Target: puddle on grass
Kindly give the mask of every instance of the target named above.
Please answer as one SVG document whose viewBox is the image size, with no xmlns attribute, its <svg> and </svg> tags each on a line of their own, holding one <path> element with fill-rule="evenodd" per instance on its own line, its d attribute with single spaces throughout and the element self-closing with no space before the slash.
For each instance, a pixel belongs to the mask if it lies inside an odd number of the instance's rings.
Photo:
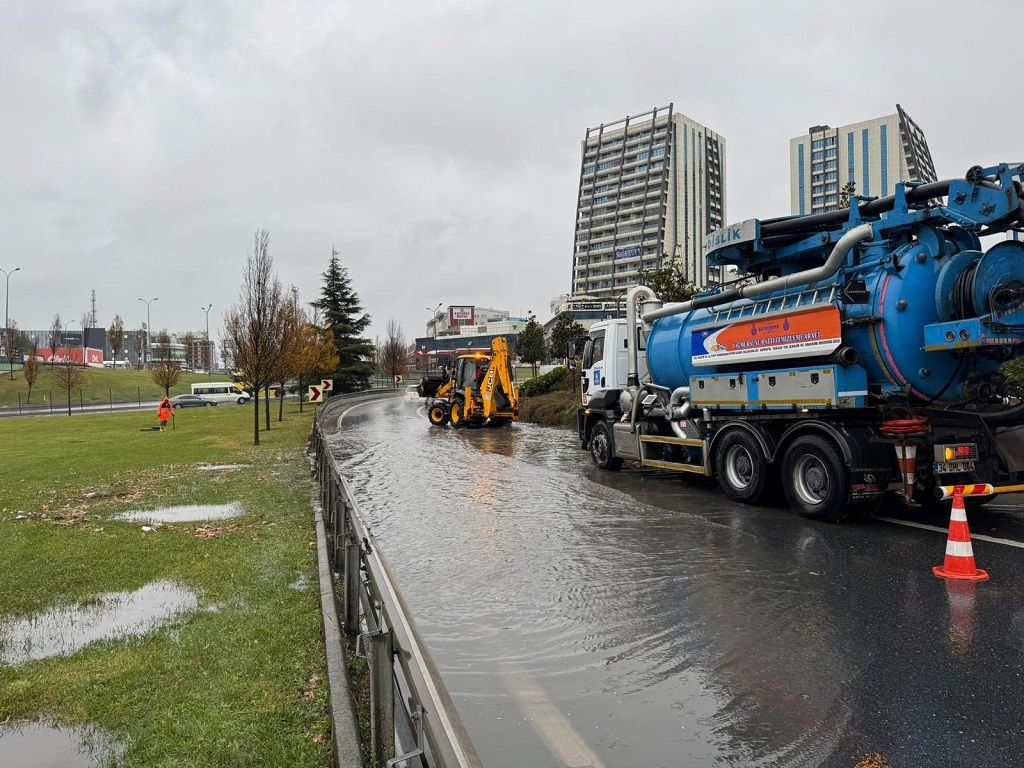
<svg viewBox="0 0 1024 768">
<path fill-rule="evenodd" d="M 91 725 L 75 726 L 37 722 L 10 724 L 0 724 L 0 763 L 6 768 L 98 768 L 112 764 L 122 751 L 121 745 L 100 728 Z"/>
<path fill-rule="evenodd" d="M 195 467 L 199 471 L 231 471 L 243 468 L 249 465 L 238 463 L 232 464 L 202 465 Z"/>
<path fill-rule="evenodd" d="M 187 505 L 168 507 L 151 510 L 133 510 L 117 514 L 114 519 L 131 522 L 166 523 L 218 520 L 240 516 L 243 512 L 242 505 L 236 501 L 228 504 L 210 505 Z"/>
<path fill-rule="evenodd" d="M 195 593 L 174 582 L 160 579 L 135 590 L 101 594 L 88 603 L 54 608 L 26 617 L 0 621 L 0 663 L 11 665 L 73 653 L 97 641 L 127 636 L 142 636 L 179 614 L 194 610 L 198 603 Z"/>
</svg>

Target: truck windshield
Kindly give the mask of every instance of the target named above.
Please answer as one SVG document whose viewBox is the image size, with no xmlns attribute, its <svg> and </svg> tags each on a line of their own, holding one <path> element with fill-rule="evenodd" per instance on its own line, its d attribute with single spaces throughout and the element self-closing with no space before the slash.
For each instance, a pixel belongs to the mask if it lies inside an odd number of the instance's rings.
<svg viewBox="0 0 1024 768">
<path fill-rule="evenodd" d="M 588 369 L 592 367 L 596 361 L 600 361 L 603 357 L 604 333 L 601 333 L 588 339 L 585 345 L 583 356 L 583 368 Z"/>
</svg>

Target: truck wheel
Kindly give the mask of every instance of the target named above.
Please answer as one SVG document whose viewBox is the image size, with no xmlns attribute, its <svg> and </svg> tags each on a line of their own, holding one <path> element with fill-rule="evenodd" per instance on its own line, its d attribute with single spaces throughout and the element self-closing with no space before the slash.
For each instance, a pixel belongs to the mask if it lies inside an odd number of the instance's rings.
<svg viewBox="0 0 1024 768">
<path fill-rule="evenodd" d="M 444 426 L 448 423 L 449 417 L 448 411 L 443 403 L 438 402 L 431 405 L 428 409 L 427 413 L 428 419 L 433 426 Z"/>
<path fill-rule="evenodd" d="M 782 465 L 782 484 L 789 507 L 806 517 L 825 522 L 837 522 L 848 513 L 849 478 L 843 459 L 838 450 L 830 441 L 817 436 L 807 435 L 796 439 L 786 450 Z"/>
<path fill-rule="evenodd" d="M 749 504 L 756 504 L 761 501 L 766 489 L 768 473 L 768 462 L 758 441 L 749 433 L 740 429 L 734 429 L 723 437 L 715 453 L 715 473 L 724 494 L 731 500 Z"/>
<path fill-rule="evenodd" d="M 623 463 L 622 459 L 614 455 L 614 445 L 611 431 L 606 422 L 597 422 L 591 433 L 589 443 L 591 456 L 595 465 L 602 469 L 614 471 L 620 469 Z"/>
</svg>

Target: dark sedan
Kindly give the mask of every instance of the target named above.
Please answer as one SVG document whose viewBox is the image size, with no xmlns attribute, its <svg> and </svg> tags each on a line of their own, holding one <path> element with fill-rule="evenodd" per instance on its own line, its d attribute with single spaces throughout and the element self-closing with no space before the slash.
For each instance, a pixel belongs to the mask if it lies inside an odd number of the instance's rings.
<svg viewBox="0 0 1024 768">
<path fill-rule="evenodd" d="M 181 394 L 170 399 L 174 409 L 191 407 L 217 406 L 216 401 L 196 395 L 188 394 Z"/>
</svg>

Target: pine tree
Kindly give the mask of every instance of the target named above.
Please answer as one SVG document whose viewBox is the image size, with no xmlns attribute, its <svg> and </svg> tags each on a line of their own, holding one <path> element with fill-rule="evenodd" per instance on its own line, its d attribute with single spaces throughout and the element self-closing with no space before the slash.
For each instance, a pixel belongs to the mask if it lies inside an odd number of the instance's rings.
<svg viewBox="0 0 1024 768">
<path fill-rule="evenodd" d="M 354 391 L 367 388 L 375 367 L 373 360 L 374 351 L 372 342 L 359 336 L 369 325 L 371 320 L 369 314 L 364 314 L 357 295 L 352 288 L 346 269 L 340 265 L 337 251 L 333 251 L 328 268 L 324 273 L 320 299 L 315 305 L 322 313 L 322 323 L 332 334 L 339 361 L 337 368 L 333 375 L 335 392 Z"/>
</svg>

